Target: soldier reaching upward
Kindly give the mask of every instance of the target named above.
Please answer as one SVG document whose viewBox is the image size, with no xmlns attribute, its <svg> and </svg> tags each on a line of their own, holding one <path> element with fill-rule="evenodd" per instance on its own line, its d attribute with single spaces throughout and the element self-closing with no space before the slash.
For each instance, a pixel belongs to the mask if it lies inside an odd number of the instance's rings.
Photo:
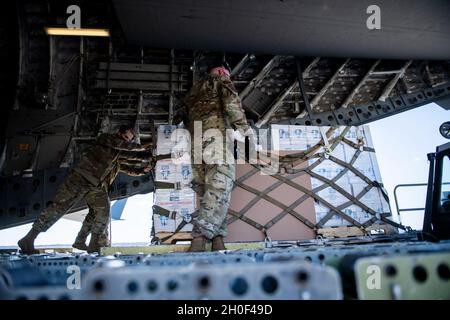
<svg viewBox="0 0 450 320">
<path fill-rule="evenodd" d="M 193 185 L 200 200 L 200 205 L 197 216 L 193 219 L 194 228 L 192 234 L 193 238 L 189 251 L 205 251 L 205 244 L 208 239 L 212 240 L 212 250 L 225 250 L 223 239 L 227 232 L 226 218 L 232 189 L 235 177 L 235 168 L 233 151 L 229 144 L 218 145 L 213 137 L 207 138 L 203 137 L 202 145 L 203 157 L 206 153 L 211 156 L 219 155 L 219 161 L 211 161 L 199 163 L 194 159 L 193 164 Z M 226 129 L 232 127 L 243 136 L 250 130 L 240 99 L 230 78 L 230 71 L 226 63 L 216 60 L 209 68 L 208 75 L 194 86 L 185 98 L 185 103 L 188 115 L 189 128 L 192 139 L 196 139 L 194 130 L 195 122 L 201 122 L 202 128 L 202 136 L 208 129 L 214 129 L 222 134 L 222 139 L 226 140 Z M 216 151 L 217 147 L 224 149 Z M 233 161 L 224 161 L 225 158 Z"/>
<path fill-rule="evenodd" d="M 71 170 L 69 174 L 57 191 L 53 203 L 43 211 L 33 224 L 32 228 L 25 237 L 19 240 L 18 244 L 22 252 L 26 254 L 31 254 L 36 253 L 34 246 L 34 241 L 39 234 L 46 231 L 57 221 L 70 210 L 73 205 L 81 199 L 85 199 L 89 208 L 96 213 L 92 223 L 92 233 L 90 242 L 88 248 L 88 252 L 98 252 L 100 248 L 100 241 L 109 223 L 109 206 L 108 189 L 111 178 L 116 176 L 120 168 L 118 159 L 124 151 L 145 151 L 148 145 L 140 145 L 130 141 L 135 137 L 132 128 L 122 125 L 116 134 L 101 134 L 92 145 L 88 148 L 79 161 Z"/>
</svg>

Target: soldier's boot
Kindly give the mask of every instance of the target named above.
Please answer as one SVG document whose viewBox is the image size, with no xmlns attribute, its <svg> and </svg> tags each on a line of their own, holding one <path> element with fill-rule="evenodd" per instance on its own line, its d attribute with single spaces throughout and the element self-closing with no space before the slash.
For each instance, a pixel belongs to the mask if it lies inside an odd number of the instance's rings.
<svg viewBox="0 0 450 320">
<path fill-rule="evenodd" d="M 99 242 L 99 239 L 101 237 L 97 234 L 92 233 L 91 238 L 89 244 L 87 248 L 87 252 L 89 253 L 93 253 L 95 252 L 100 253 L 100 250 L 101 246 Z"/>
<path fill-rule="evenodd" d="M 26 254 L 36 254 L 40 252 L 34 248 L 34 242 L 36 238 L 40 233 L 41 232 L 37 230 L 33 228 L 32 228 L 25 237 L 24 237 L 18 241 L 18 245 L 21 249 L 21 253 Z"/>
<path fill-rule="evenodd" d="M 88 247 L 85 242 L 79 242 L 77 241 L 72 244 L 72 247 L 79 250 L 86 251 L 88 250 Z"/>
<path fill-rule="evenodd" d="M 90 226 L 88 225 L 83 224 L 76 238 L 74 244 L 73 242 L 72 247 L 81 250 L 85 251 L 89 248 L 88 247 L 86 244 L 87 236 L 89 235 L 90 231 Z"/>
<path fill-rule="evenodd" d="M 204 252 L 206 249 L 206 238 L 203 236 L 197 236 L 199 237 L 195 237 L 192 239 L 190 248 L 187 250 L 190 252 Z"/>
<path fill-rule="evenodd" d="M 226 250 L 226 248 L 224 244 L 223 237 L 221 236 L 217 236 L 212 239 L 212 251 L 217 251 Z"/>
<path fill-rule="evenodd" d="M 99 239 L 98 241 L 100 246 L 103 247 L 110 247 L 111 245 L 110 240 L 108 234 L 109 233 L 103 233 L 99 235 Z"/>
</svg>

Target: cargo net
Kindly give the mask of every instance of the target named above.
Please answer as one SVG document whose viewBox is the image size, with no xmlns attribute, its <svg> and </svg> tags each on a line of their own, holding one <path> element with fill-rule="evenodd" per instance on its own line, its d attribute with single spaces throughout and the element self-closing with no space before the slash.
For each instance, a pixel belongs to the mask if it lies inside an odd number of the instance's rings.
<svg viewBox="0 0 450 320">
<path fill-rule="evenodd" d="M 259 164 L 252 164 L 252 170 L 235 180 L 235 187 L 239 187 L 257 196 L 239 211 L 229 210 L 228 225 L 239 219 L 264 233 L 268 238 L 268 230 L 289 214 L 317 233 L 323 228 L 347 226 L 357 227 L 360 231 L 355 233 L 364 235 L 380 229 L 388 233 L 397 232 L 397 227 L 407 231 L 408 228 L 389 219 L 391 215 L 388 196 L 382 184 L 368 127 L 330 127 L 282 126 L 272 125 L 273 140 L 275 149 L 282 151 L 305 149 L 300 152 L 295 152 L 279 156 L 279 173 L 270 175 L 277 181 L 262 191 L 250 186 L 246 182 L 263 169 Z M 282 209 L 280 213 L 265 224 L 261 224 L 246 216 L 247 211 L 255 205 L 261 198 Z M 288 185 L 304 194 L 288 206 L 268 194 L 283 184 Z M 315 223 L 294 209 L 312 197 L 314 202 L 317 223 Z M 308 175 L 311 180 L 311 189 L 294 181 L 302 175 Z"/>
<path fill-rule="evenodd" d="M 386 234 L 399 232 L 397 228 L 408 230 L 408 228 L 389 219 L 391 215 L 388 197 L 383 187 L 368 127 L 324 127 L 272 125 L 272 150 L 277 150 L 279 165 L 278 172 L 270 174 L 270 185 L 262 190 L 249 182 L 266 168 L 261 164 L 245 164 L 251 169 L 236 179 L 231 201 L 241 196 L 236 190 L 238 186 L 252 195 L 243 207 L 238 210 L 228 209 L 227 225 L 239 220 L 260 231 L 266 240 L 270 240 L 269 230 L 286 216 L 290 215 L 310 229 L 312 235 L 326 235 L 327 228 L 340 227 L 354 230 L 344 235 L 368 235 L 378 232 Z M 188 234 L 192 229 L 191 220 L 195 215 L 195 193 L 189 188 L 183 187 L 179 190 L 168 190 L 172 185 L 168 185 L 165 190 L 157 190 L 162 186 L 156 173 L 156 197 L 154 212 L 153 242 L 163 242 L 171 238 L 183 241 L 183 237 L 172 237 L 179 232 Z M 247 214 L 262 198 L 281 211 L 267 222 L 263 223 L 252 214 Z M 293 203 L 286 204 L 271 193 L 282 185 L 286 185 L 298 191 L 299 196 Z M 180 202 L 189 203 L 186 207 L 178 206 L 168 200 L 158 202 L 158 193 L 167 195 L 177 193 L 172 199 L 180 198 Z M 315 211 L 313 215 L 301 214 L 297 208 L 312 198 Z M 171 227 L 160 232 L 161 223 L 158 219 L 171 219 Z M 265 157 L 263 153 L 258 155 L 266 164 L 271 161 L 269 152 Z M 307 175 L 309 184 L 299 183 L 297 178 Z M 164 153 L 171 148 L 164 148 Z M 173 172 L 180 171 L 174 167 Z M 193 201 L 187 201 L 190 196 Z"/>
</svg>

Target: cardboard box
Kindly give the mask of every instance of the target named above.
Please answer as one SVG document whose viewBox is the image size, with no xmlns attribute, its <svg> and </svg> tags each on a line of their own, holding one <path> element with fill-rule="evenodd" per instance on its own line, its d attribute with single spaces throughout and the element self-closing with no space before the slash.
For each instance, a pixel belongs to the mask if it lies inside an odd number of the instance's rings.
<svg viewBox="0 0 450 320">
<path fill-rule="evenodd" d="M 162 232 L 174 232 L 178 226 L 183 220 L 190 221 L 191 219 L 191 214 L 196 210 L 196 196 L 194 191 L 190 188 L 184 188 L 180 190 L 170 189 L 159 189 L 155 190 L 154 200 L 154 204 L 172 212 L 176 212 L 175 218 L 161 216 L 157 214 L 153 214 L 153 220 L 155 233 Z M 192 231 L 192 225 L 188 223 L 181 231 Z"/>
<path fill-rule="evenodd" d="M 167 217 L 156 214 L 153 214 L 153 222 L 155 234 L 159 233 L 166 232 L 172 233 L 175 232 L 180 223 L 183 221 L 183 218 L 177 216 L 176 219 L 172 219 Z M 182 228 L 180 232 L 191 232 L 193 226 L 189 223 Z"/>
<path fill-rule="evenodd" d="M 166 182 L 172 183 L 179 182 L 184 186 L 189 186 L 192 180 L 192 166 L 188 163 L 178 163 L 170 159 L 166 159 L 157 161 L 155 168 L 155 181 Z"/>
<path fill-rule="evenodd" d="M 160 125 L 157 130 L 157 139 L 156 154 L 159 155 L 168 154 L 172 154 L 177 155 L 177 158 L 186 153 L 190 153 L 190 135 L 187 129 L 182 127 L 178 127 L 173 125 Z"/>
<path fill-rule="evenodd" d="M 155 205 L 157 205 L 168 210 L 173 211 L 180 213 L 184 212 L 191 213 L 195 212 L 196 200 L 196 196 L 194 191 L 190 188 L 184 188 L 180 190 L 172 189 L 155 189 L 154 201 Z"/>
</svg>

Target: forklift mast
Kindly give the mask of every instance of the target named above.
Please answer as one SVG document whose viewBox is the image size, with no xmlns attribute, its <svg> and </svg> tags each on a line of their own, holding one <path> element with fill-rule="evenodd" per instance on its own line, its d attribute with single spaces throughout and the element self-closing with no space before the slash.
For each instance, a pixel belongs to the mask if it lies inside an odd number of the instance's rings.
<svg viewBox="0 0 450 320">
<path fill-rule="evenodd" d="M 427 155 L 430 162 L 425 212 L 422 233 L 424 240 L 435 241 L 450 239 L 450 142 L 436 148 L 436 152 Z"/>
</svg>

